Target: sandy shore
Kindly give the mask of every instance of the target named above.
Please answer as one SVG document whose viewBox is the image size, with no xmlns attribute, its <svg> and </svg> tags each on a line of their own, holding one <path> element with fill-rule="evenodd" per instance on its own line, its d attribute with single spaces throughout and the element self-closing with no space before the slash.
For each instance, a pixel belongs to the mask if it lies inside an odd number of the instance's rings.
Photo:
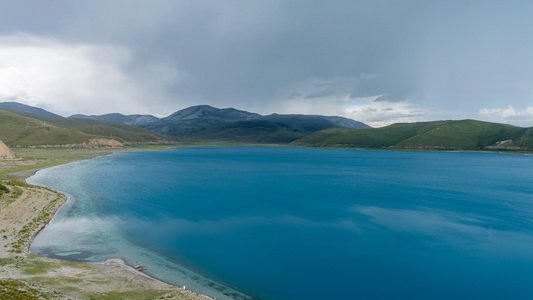
<svg viewBox="0 0 533 300">
<path fill-rule="evenodd" d="M 92 263 L 76 263 L 29 254 L 29 246 L 34 236 L 50 221 L 54 214 L 67 199 L 63 194 L 48 189 L 14 181 L 2 181 L 1 183 L 11 191 L 0 196 L 0 299 L 4 299 L 10 295 L 16 295 L 21 299 L 195 299 L 213 299 L 204 295 L 200 295 L 191 291 L 164 283 L 142 273 L 127 265 L 121 259 L 111 259 L 104 262 Z M 32 175 L 35 170 L 21 174 L 16 174 L 20 179 Z"/>
<path fill-rule="evenodd" d="M 34 175 L 40 170 L 47 168 L 48 167 L 44 167 L 40 168 L 35 168 L 27 170 L 20 171 L 11 173 L 5 174 L 9 179 L 21 180 L 25 180 L 30 177 Z"/>
</svg>

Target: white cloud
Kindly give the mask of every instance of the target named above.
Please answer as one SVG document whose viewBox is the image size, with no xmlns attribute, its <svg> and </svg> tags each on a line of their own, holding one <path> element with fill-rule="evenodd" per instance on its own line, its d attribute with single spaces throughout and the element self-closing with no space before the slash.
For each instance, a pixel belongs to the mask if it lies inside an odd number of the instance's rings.
<svg viewBox="0 0 533 300">
<path fill-rule="evenodd" d="M 401 122 L 407 122 L 426 121 L 432 115 L 436 115 L 433 111 L 417 107 L 408 101 L 391 101 L 383 100 L 383 95 L 376 95 L 365 97 L 354 97 L 359 87 L 370 80 L 374 79 L 377 75 L 364 74 L 357 77 L 340 77 L 329 79 L 313 78 L 285 87 L 279 96 L 282 100 L 276 103 L 278 111 L 285 113 L 295 113 L 329 115 L 338 115 L 360 121 L 374 127 L 379 127 Z"/>
<path fill-rule="evenodd" d="M 130 50 L 122 46 L 112 45 L 69 44 L 53 38 L 44 38 L 22 34 L 8 36 L 0 36 L 0 101 L 15 101 L 44 108 L 60 114 L 87 113 L 96 114 L 113 112 L 136 113 L 146 111 L 146 98 L 161 95 L 162 86 L 177 81 L 179 77 L 176 70 L 157 63 L 149 64 L 142 79 L 135 79 L 124 70 L 133 59 Z"/>
<path fill-rule="evenodd" d="M 516 109 L 510 104 L 507 108 L 484 108 L 479 110 L 479 114 L 481 118 L 489 120 L 495 122 L 510 123 L 515 124 L 519 126 L 530 127 L 533 125 L 533 107 L 527 107 L 523 109 Z"/>
<path fill-rule="evenodd" d="M 430 116 L 435 114 L 433 111 L 423 108 L 419 108 L 412 104 L 406 101 L 391 102 L 389 101 L 376 101 L 377 97 L 372 97 L 361 99 L 364 103 L 346 103 L 340 115 L 361 121 L 373 127 L 380 127 L 396 123 L 406 123 L 422 121 L 427 121 Z"/>
<path fill-rule="evenodd" d="M 512 116 L 516 116 L 520 113 L 516 111 L 513 106 L 507 106 L 509 107 L 503 109 L 499 108 L 493 109 L 483 108 L 478 112 L 482 115 L 487 115 L 498 116 L 503 118 L 507 118 Z"/>
</svg>

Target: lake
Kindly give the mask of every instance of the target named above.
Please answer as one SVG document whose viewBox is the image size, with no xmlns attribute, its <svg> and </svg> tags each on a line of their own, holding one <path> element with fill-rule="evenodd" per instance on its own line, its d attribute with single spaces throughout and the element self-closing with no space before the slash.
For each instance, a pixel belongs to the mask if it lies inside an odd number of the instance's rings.
<svg viewBox="0 0 533 300">
<path fill-rule="evenodd" d="M 46 186 L 66 193 L 70 198 L 49 225 L 37 236 L 30 249 L 33 253 L 75 261 L 97 261 L 118 256 L 130 264 L 145 264 L 148 274 L 167 282 L 223 299 L 532 299 L 533 289 L 533 156 L 486 153 L 376 151 L 363 150 L 255 147 L 192 147 L 161 151 L 123 152 L 42 170 L 28 179 L 29 183 Z"/>
</svg>

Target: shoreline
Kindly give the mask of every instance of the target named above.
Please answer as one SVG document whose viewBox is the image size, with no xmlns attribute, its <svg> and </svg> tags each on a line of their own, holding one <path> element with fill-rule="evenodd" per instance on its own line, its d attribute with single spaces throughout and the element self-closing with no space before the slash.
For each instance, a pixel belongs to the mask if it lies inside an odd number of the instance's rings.
<svg viewBox="0 0 533 300">
<path fill-rule="evenodd" d="M 136 278 L 149 278 L 147 280 L 171 287 L 182 292 L 191 294 L 190 299 L 214 299 L 214 298 L 196 293 L 191 290 L 185 290 L 180 286 L 163 281 L 144 273 L 137 271 L 133 267 L 128 265 L 125 261 L 119 258 L 113 258 L 99 262 L 78 263 L 100 268 L 100 272 L 109 274 L 116 273 L 116 268 L 124 271 L 122 278 L 128 278 L 132 276 Z M 4 172 L 5 176 L 12 179 L 25 181 L 30 177 L 36 174 L 38 171 L 59 165 L 87 159 L 91 159 L 102 155 L 107 156 L 115 153 L 135 151 L 149 151 L 154 149 L 142 149 L 133 148 L 129 149 L 123 149 L 116 151 L 86 151 L 91 155 L 73 159 L 65 160 L 61 159 L 54 164 L 36 165 L 35 168 L 27 169 L 10 173 Z M 30 253 L 29 248 L 33 240 L 41 230 L 45 228 L 46 224 L 44 224 L 32 234 L 31 239 L 27 245 L 25 251 L 25 256 L 34 257 L 30 260 L 37 261 L 43 261 L 47 262 L 56 260 L 70 263 L 69 261 L 44 257 L 36 258 L 36 255 Z M 461 152 L 468 153 L 468 151 L 433 151 L 408 149 L 404 151 L 421 152 Z M 189 145 L 187 147 L 218 147 L 222 145 Z M 63 206 L 59 205 L 56 210 L 52 213 L 52 217 Z M 0 270 L 0 280 L 10 277 L 4 277 Z M 2 259 L 0 255 L 0 266 L 4 266 L 1 260 Z M 497 152 L 491 151 L 486 153 L 496 154 Z M 375 149 L 357 149 L 360 150 L 377 150 Z M 0 226 L 0 240 L 2 237 Z M 309 148 L 313 149 L 313 147 L 301 147 L 304 148 Z M 341 148 L 328 148 L 331 149 L 343 149 Z M 474 153 L 480 153 L 480 151 L 474 151 Z M 252 145 L 255 146 L 266 146 L 264 145 Z M 291 146 L 299 148 L 302 146 Z M 402 151 L 396 149 L 392 151 Z M 52 192 L 59 193 L 56 190 Z M 346 149 L 354 149 L 352 148 L 343 148 Z M 48 188 L 39 187 L 43 189 Z M 171 147 L 165 149 L 170 149 Z M 0 215 L 1 217 L 1 208 Z"/>
<path fill-rule="evenodd" d="M 12 173 L 8 173 L 4 174 L 6 176 L 15 180 L 22 180 L 25 182 L 27 181 L 25 180 L 34 175 L 39 171 L 42 170 L 52 167 L 53 166 L 48 166 L 46 167 L 41 167 L 33 169 L 18 171 Z"/>
<path fill-rule="evenodd" d="M 0 281 L 19 280 L 30 282 L 32 287 L 36 284 L 33 280 L 41 281 L 43 276 L 54 282 L 64 277 L 69 278 L 72 272 L 76 278 L 69 279 L 75 281 L 85 269 L 89 266 L 98 271 L 97 278 L 107 278 L 112 288 L 102 289 L 101 282 L 93 286 L 94 292 L 102 295 L 102 291 L 112 293 L 117 290 L 124 290 L 124 293 L 132 292 L 141 293 L 159 293 L 167 299 L 217 299 L 178 286 L 167 283 L 135 269 L 120 258 L 112 258 L 99 262 L 73 262 L 32 254 L 29 249 L 31 244 L 39 232 L 45 228 L 59 210 L 68 200 L 64 194 L 48 188 L 26 183 L 26 179 L 34 175 L 40 170 L 48 168 L 53 166 L 37 167 L 36 168 L 4 174 L 13 180 L 0 182 L 14 192 L 21 189 L 20 195 L 14 199 L 4 200 L 6 196 L 14 197 L 11 195 L 3 195 L 0 207 L 0 231 L 3 235 L 0 252 L 0 264 L 3 268 L 0 274 Z M 41 270 L 35 274 L 29 270 L 19 268 L 20 264 L 27 265 L 38 264 L 51 265 L 49 269 Z M 85 280 L 76 284 L 69 284 L 68 289 L 84 290 L 90 294 L 92 289 L 86 287 Z M 34 206 L 24 210 L 21 205 L 28 201 L 40 206 L 41 211 Z M 14 221 L 25 225 L 18 228 L 8 228 L 7 224 Z M 69 265 L 69 270 L 63 272 L 55 270 L 57 265 Z M 44 212 L 46 207 L 46 220 L 41 220 L 34 214 Z M 47 292 L 54 289 L 55 284 L 51 286 L 40 286 L 42 291 Z M 22 231 L 26 239 L 22 242 L 16 240 Z M 75 299 L 86 298 L 82 294 L 68 296 Z M 52 194 L 56 195 L 55 201 L 48 201 Z M 124 282 L 129 283 L 137 282 L 140 284 L 127 286 Z M 54 202 L 51 211 L 49 205 Z M 33 223 L 33 227 L 26 227 Z M 14 180 L 23 180 L 21 183 Z M 36 224 L 35 220 L 42 221 Z M 4 233 L 10 233 L 9 237 Z M 80 289 L 81 284 L 84 288 Z"/>
</svg>

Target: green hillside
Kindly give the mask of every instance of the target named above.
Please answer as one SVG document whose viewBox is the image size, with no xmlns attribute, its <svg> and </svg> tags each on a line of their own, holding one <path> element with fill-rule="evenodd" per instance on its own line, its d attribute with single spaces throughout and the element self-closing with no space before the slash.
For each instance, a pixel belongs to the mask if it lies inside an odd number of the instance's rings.
<svg viewBox="0 0 533 300">
<path fill-rule="evenodd" d="M 333 122 L 347 123 L 344 119 L 337 120 L 332 117 L 295 115 L 273 115 L 265 117 L 235 110 L 223 110 L 202 106 L 191 108 L 177 112 L 171 116 L 181 122 L 169 123 L 159 122 L 160 130 L 171 132 L 176 129 L 190 140 L 202 141 L 260 143 L 290 143 L 299 145 L 388 149 L 503 150 L 512 150 L 529 151 L 533 150 L 533 128 L 523 128 L 510 125 L 470 120 L 405 123 L 395 124 L 381 128 L 356 129 L 339 126 L 331 126 Z M 100 142 L 92 141 L 100 146 L 109 144 L 109 140 L 115 140 L 124 144 L 139 143 L 168 143 L 185 142 L 181 138 L 155 132 L 118 122 L 76 118 L 64 118 L 7 108 L 1 108 L 0 113 L 0 139 L 10 146 L 64 145 L 84 143 L 94 139 L 105 139 Z M 257 119 L 229 122 L 226 118 L 253 118 Z M 211 119 L 216 118 L 227 123 L 212 124 Z"/>
<path fill-rule="evenodd" d="M 522 135 L 520 132 L 521 128 L 509 125 L 469 120 L 464 120 L 460 121 L 453 121 L 447 122 L 429 132 L 414 136 L 395 145 L 398 147 L 413 148 L 429 146 L 447 148 L 480 149 L 494 145 L 500 141 L 514 140 L 518 138 Z"/>
<path fill-rule="evenodd" d="M 177 122 L 173 120 L 163 120 L 145 125 L 141 127 L 145 129 L 153 132 L 175 136 L 178 136 L 183 138 L 187 138 L 208 127 L 214 125 L 221 123 L 208 118 L 204 119 L 199 119 L 185 120 Z"/>
<path fill-rule="evenodd" d="M 80 119 L 69 119 L 43 115 L 22 111 L 10 109 L 0 109 L 0 139 L 10 146 L 17 145 L 23 146 L 38 145 L 55 145 L 81 143 L 96 138 L 113 139 L 123 143 L 156 143 L 168 141 L 177 142 L 182 140 L 177 138 L 159 134 L 133 126 L 115 122 L 100 121 Z"/>
<path fill-rule="evenodd" d="M 332 136 L 321 142 L 317 142 L 315 143 L 330 145 L 352 145 L 357 147 L 380 148 L 393 146 L 408 138 L 430 131 L 440 126 L 443 121 L 438 121 L 436 122 L 414 123 L 407 124 L 403 123 L 395 124 L 386 127 L 380 128 L 353 130 L 345 131 L 337 135 Z M 311 136 L 307 138 L 313 138 L 313 134 Z M 318 132 L 314 134 L 321 134 Z"/>
<path fill-rule="evenodd" d="M 415 148 L 426 149 L 455 149 L 472 150 L 489 149 L 512 150 L 533 150 L 533 130 L 529 128 L 523 128 L 510 125 L 470 120 L 462 120 L 458 121 L 441 121 L 395 124 L 381 128 L 355 130 L 330 128 L 309 135 L 294 142 L 300 144 L 330 146 L 343 146 L 367 148 L 393 148 L 410 149 Z"/>
<path fill-rule="evenodd" d="M 357 129 L 371 128 L 371 127 L 363 123 L 354 120 L 336 116 L 307 115 L 289 114 L 271 114 L 260 118 L 260 120 L 266 121 L 283 123 L 293 127 L 301 129 L 308 132 L 314 132 L 334 126 L 339 126 Z"/>
<path fill-rule="evenodd" d="M 35 119 L 30 118 L 18 115 L 4 110 L 0 110 L 0 139 L 9 146 L 13 146 L 18 145 L 23 146 L 34 145 L 61 144 L 80 143 L 96 137 L 79 131 L 55 126 L 51 124 L 47 124 Z"/>
<path fill-rule="evenodd" d="M 251 127 L 257 127 L 258 131 L 258 138 L 262 140 L 265 126 L 273 130 L 274 124 L 284 124 L 292 128 L 289 131 L 310 133 L 334 126 L 342 126 L 356 129 L 369 128 L 366 124 L 346 118 L 337 116 L 305 115 L 292 114 L 288 115 L 282 114 L 273 114 L 266 116 L 262 116 L 258 114 L 231 108 L 220 109 L 206 105 L 199 105 L 186 108 L 176 112 L 168 117 L 156 120 L 151 120 L 147 123 L 138 126 L 152 131 L 188 139 L 218 139 L 214 135 L 215 131 L 220 130 L 227 131 L 228 127 L 216 127 L 223 124 L 237 123 L 229 126 L 234 130 L 242 126 L 239 130 L 245 132 L 246 140 L 253 140 L 253 133 Z M 301 134 L 286 136 L 286 132 L 279 134 L 282 136 L 273 138 L 273 142 L 282 141 L 288 141 L 294 138 L 299 138 Z M 102 116 L 85 116 L 93 119 L 100 118 L 108 118 L 115 117 L 111 114 Z M 230 138 L 224 133 L 224 140 L 230 140 Z M 242 141 L 243 138 L 237 138 L 232 141 Z M 280 127 L 277 128 L 282 131 L 288 131 Z M 260 121 L 265 122 L 272 122 L 270 123 L 260 123 Z M 238 123 L 240 122 L 253 122 L 251 123 Z M 121 120 L 116 117 L 115 120 Z"/>
<path fill-rule="evenodd" d="M 297 128 L 293 127 L 283 123 L 266 121 L 257 121 L 243 121 L 217 125 L 210 127 L 190 137 L 192 139 L 206 141 L 231 141 L 255 143 L 289 143 L 304 136 L 309 133 Z"/>
<path fill-rule="evenodd" d="M 252 113 L 231 108 L 217 109 L 208 105 L 199 105 L 197 106 L 193 106 L 177 111 L 171 115 L 145 125 L 140 125 L 145 129 L 160 133 L 186 138 L 193 136 L 199 132 L 211 126 L 215 126 L 219 124 L 225 124 L 235 122 L 251 120 L 261 116 L 258 114 Z"/>
<path fill-rule="evenodd" d="M 308 135 L 295 141 L 294 144 L 320 144 L 329 139 L 344 133 L 348 132 L 352 132 L 354 129 L 349 128 L 345 127 L 335 126 L 337 127 L 332 127 L 321 130 Z"/>
</svg>

